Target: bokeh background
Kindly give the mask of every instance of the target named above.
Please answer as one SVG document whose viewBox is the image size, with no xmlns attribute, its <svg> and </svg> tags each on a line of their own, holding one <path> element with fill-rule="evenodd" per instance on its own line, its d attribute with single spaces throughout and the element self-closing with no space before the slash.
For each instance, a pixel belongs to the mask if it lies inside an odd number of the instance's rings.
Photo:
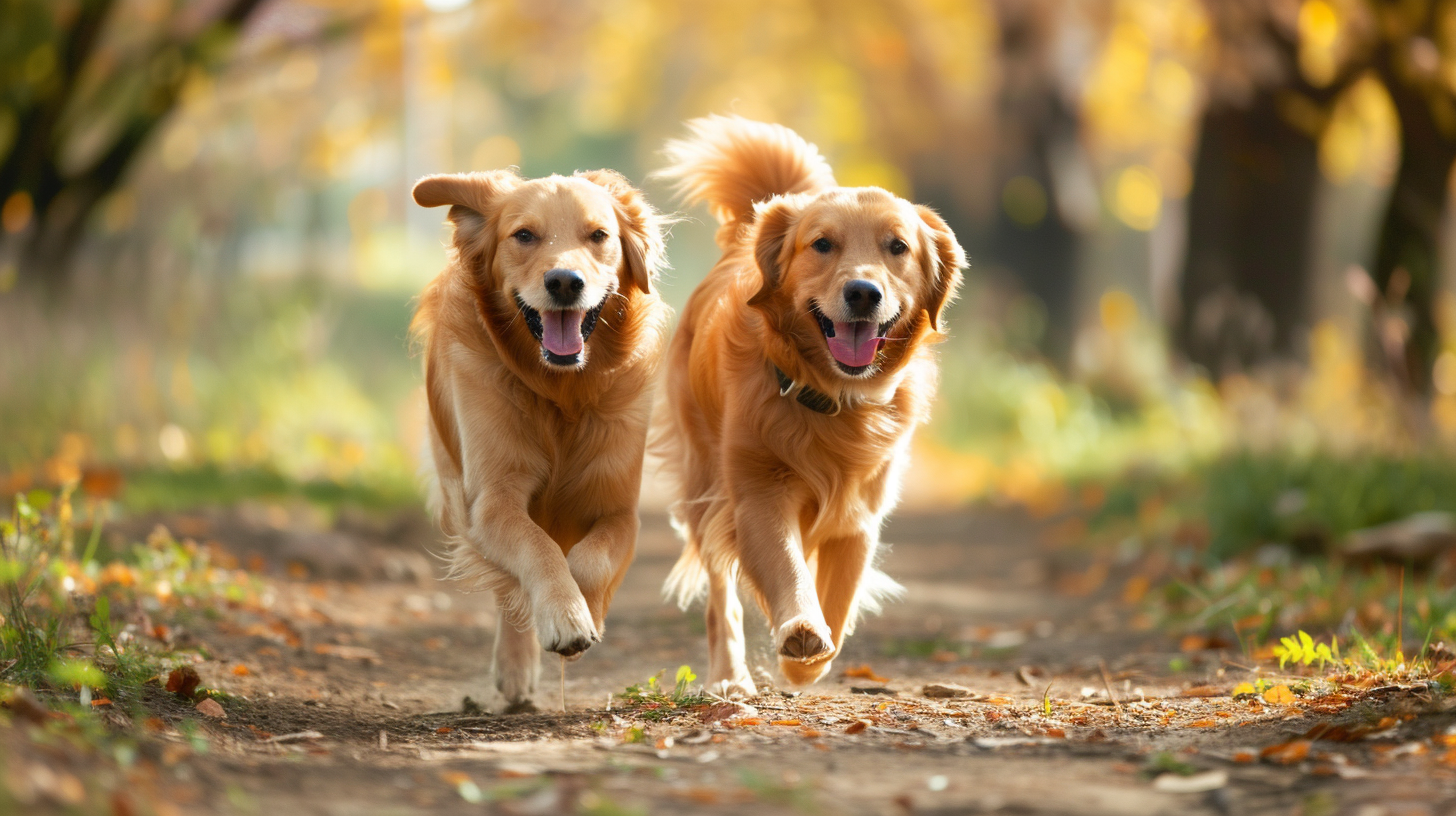
<svg viewBox="0 0 1456 816">
<path fill-rule="evenodd" d="M 917 507 L 980 500 L 1021 503 L 1039 513 L 1121 501 L 1146 520 L 1160 508 L 1138 484 L 1199 484 L 1193 501 L 1208 508 L 1211 541 L 1333 541 L 1350 530 L 1456 504 L 1456 470 L 1446 463 L 1456 436 L 1456 260 L 1448 201 L 1456 142 L 1456 3 L 1419 0 L 744 0 L 728 3 L 648 0 L 2 0 L 0 34 L 0 486 L 4 493 L 71 483 L 148 508 L 265 491 L 356 495 L 378 504 L 415 502 L 414 461 L 422 419 L 417 368 L 405 338 L 414 296 L 444 262 L 442 214 L 413 206 L 407 191 L 423 174 L 517 165 L 527 176 L 611 166 L 642 184 L 661 209 L 678 209 L 665 187 L 645 180 L 685 118 L 726 111 L 791 125 L 826 152 L 844 185 L 878 184 L 942 211 L 967 248 L 973 268 L 951 321 L 936 421 L 919 439 L 907 502 Z M 705 212 L 674 227 L 665 297 L 679 305 L 716 256 Z"/>
</svg>

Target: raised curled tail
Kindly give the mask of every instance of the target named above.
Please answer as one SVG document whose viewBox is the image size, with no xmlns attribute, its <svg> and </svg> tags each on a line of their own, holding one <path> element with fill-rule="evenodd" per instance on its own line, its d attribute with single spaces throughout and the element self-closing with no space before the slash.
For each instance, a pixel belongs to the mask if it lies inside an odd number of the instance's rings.
<svg viewBox="0 0 1456 816">
<path fill-rule="evenodd" d="M 692 136 L 667 142 L 664 152 L 671 164 L 654 175 L 674 181 L 678 192 L 687 204 L 706 202 L 713 216 L 723 225 L 718 234 L 718 244 L 726 249 L 740 225 L 752 222 L 755 203 L 783 194 L 813 192 L 835 186 L 832 170 L 816 148 L 793 131 L 781 125 L 759 122 L 736 116 L 711 115 L 686 122 Z"/>
</svg>

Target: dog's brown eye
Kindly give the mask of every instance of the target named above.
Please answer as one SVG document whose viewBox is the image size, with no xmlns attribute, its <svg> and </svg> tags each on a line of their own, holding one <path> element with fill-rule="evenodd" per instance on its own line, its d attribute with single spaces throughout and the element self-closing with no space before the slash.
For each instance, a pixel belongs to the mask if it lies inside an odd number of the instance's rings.
<svg viewBox="0 0 1456 816">
<path fill-rule="evenodd" d="M 609 234 L 603 229 L 596 229 L 590 236 L 590 240 L 596 243 L 602 243 L 609 238 Z"/>
<path fill-rule="evenodd" d="M 888 248 L 891 254 L 896 256 L 904 254 L 909 248 L 906 242 L 898 238 L 893 238 L 889 244 Z"/>
<path fill-rule="evenodd" d="M 512 237 L 521 244 L 529 244 L 535 241 L 537 236 L 528 229 L 521 229 L 513 233 Z"/>
<path fill-rule="evenodd" d="M 811 245 L 813 249 L 822 254 L 829 254 L 833 249 L 833 244 L 829 239 L 821 237 L 813 242 Z"/>
</svg>

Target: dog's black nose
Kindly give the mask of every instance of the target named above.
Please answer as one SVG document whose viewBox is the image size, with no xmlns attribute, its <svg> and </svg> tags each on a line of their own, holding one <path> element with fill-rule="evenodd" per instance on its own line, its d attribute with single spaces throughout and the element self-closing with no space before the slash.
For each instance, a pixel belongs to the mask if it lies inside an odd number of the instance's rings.
<svg viewBox="0 0 1456 816">
<path fill-rule="evenodd" d="M 844 301 L 851 315 L 855 317 L 864 317 L 870 315 L 878 306 L 882 299 L 882 292 L 874 283 L 864 280 L 851 280 L 844 285 L 843 292 Z"/>
<path fill-rule="evenodd" d="M 545 276 L 545 286 L 552 299 L 559 304 L 566 306 L 574 304 L 578 299 L 585 286 L 584 278 L 575 269 L 551 269 Z"/>
</svg>

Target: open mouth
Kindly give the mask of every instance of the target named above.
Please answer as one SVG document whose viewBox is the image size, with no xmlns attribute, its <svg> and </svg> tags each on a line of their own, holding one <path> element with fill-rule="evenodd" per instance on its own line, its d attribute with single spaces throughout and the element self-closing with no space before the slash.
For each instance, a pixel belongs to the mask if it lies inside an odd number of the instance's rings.
<svg viewBox="0 0 1456 816">
<path fill-rule="evenodd" d="M 810 301 L 810 310 L 817 321 L 826 339 L 829 352 L 842 371 L 853 376 L 867 372 L 874 363 L 877 354 L 891 328 L 898 320 L 899 314 L 882 323 L 876 324 L 868 320 L 850 321 L 831 321 L 819 308 L 816 302 Z"/>
<path fill-rule="evenodd" d="M 605 300 L 589 310 L 557 310 L 539 311 L 527 305 L 517 294 L 515 302 L 533 336 L 541 345 L 546 362 L 555 366 L 574 367 L 580 364 L 585 344 L 597 325 Z"/>
</svg>

